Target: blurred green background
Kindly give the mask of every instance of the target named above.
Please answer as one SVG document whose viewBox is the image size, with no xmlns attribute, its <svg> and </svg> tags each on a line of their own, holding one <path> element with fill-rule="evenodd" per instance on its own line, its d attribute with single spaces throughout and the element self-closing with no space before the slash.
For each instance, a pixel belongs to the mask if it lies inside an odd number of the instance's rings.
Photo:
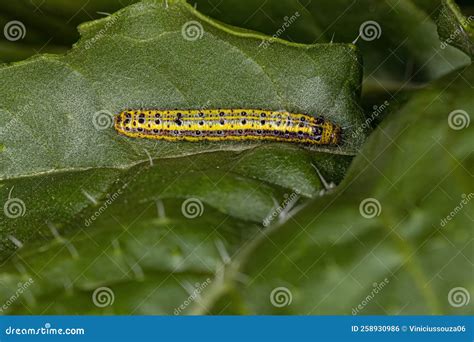
<svg viewBox="0 0 474 342">
<path fill-rule="evenodd" d="M 253 64 L 235 61 L 256 50 L 255 38 L 239 37 L 211 24 L 178 1 L 171 14 L 146 1 L 146 11 L 131 7 L 90 49 L 86 41 L 98 36 L 109 18 L 82 26 L 83 38 L 80 42 L 77 25 L 111 14 L 135 1 L 98 1 L 21 0 L 0 2 L 0 27 L 16 19 L 25 26 L 25 36 L 17 41 L 0 40 L 0 60 L 8 64 L 41 53 L 65 53 L 77 44 L 66 56 L 41 58 L 1 69 L 0 120 L 9 124 L 0 128 L 0 193 L 5 200 L 12 195 L 26 202 L 26 215 L 13 219 L 0 215 L 2 264 L 0 296 L 8 299 L 21 283 L 34 278 L 27 292 L 8 308 L 8 313 L 171 314 L 187 299 L 194 284 L 212 279 L 212 285 L 183 313 L 282 314 L 349 314 L 379 283 L 389 278 L 389 286 L 364 308 L 362 314 L 464 314 L 472 312 L 472 302 L 459 308 L 449 302 L 448 293 L 459 286 L 474 294 L 471 203 L 443 228 L 440 223 L 472 190 L 472 124 L 455 130 L 448 122 L 448 114 L 459 111 L 468 121 L 473 110 L 472 23 L 447 46 L 442 44 L 461 25 L 462 15 L 452 1 L 364 0 L 189 0 L 198 10 L 222 22 L 274 36 L 291 15 L 298 12 L 299 18 L 278 37 L 297 43 L 355 42 L 359 50 L 349 45 L 323 44 L 311 48 L 311 59 L 296 58 L 304 48 L 280 43 L 254 54 Z M 171 144 L 122 139 L 112 130 L 94 129 L 91 117 L 105 109 L 114 113 L 130 103 L 192 105 L 241 103 L 245 105 L 278 103 L 271 88 L 284 89 L 281 103 L 346 108 L 338 114 L 349 130 L 361 124 L 361 104 L 374 130 L 359 150 L 342 155 L 309 151 L 295 146 L 263 144 L 258 146 Z M 298 189 L 304 208 L 267 231 L 260 223 L 279 201 Z M 182 38 L 182 25 L 199 19 L 207 32 L 202 40 L 191 43 Z M 199 198 L 204 204 L 204 214 L 192 221 L 182 215 L 182 203 L 185 198 Z M 358 38 L 360 25 L 372 19 L 381 25 L 380 38 L 370 41 Z M 101 286 L 108 286 L 115 295 L 115 304 L 103 308 L 90 300 Z M 84 219 L 94 214 L 111 193 L 124 192 L 93 224 L 84 228 Z M 271 304 L 270 293 L 283 286 L 291 292 L 293 304 L 281 307 Z M 370 219 L 361 215 L 360 203 L 375 198 L 381 205 L 378 215 Z M 472 1 L 458 1 L 465 17 L 473 14 Z M 339 186 L 326 193 L 318 172 Z M 207 56 L 209 50 L 227 51 L 229 42 L 242 54 L 223 53 Z M 374 108 L 387 101 L 389 108 L 373 118 Z M 222 86 L 221 77 L 227 73 L 239 81 Z M 162 33 L 173 33 L 168 40 L 153 40 Z M 264 71 L 272 70 L 272 77 L 261 77 Z M 359 148 L 369 129 L 356 143 Z"/>
</svg>

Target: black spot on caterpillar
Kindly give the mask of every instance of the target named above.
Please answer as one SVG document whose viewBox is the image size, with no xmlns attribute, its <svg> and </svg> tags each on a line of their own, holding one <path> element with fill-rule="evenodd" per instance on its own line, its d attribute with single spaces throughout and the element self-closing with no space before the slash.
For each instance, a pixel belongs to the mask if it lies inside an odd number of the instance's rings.
<svg viewBox="0 0 474 342">
<path fill-rule="evenodd" d="M 130 137 L 156 139 L 171 141 L 200 141 L 204 140 L 215 141 L 230 141 L 259 140 L 278 141 L 319 145 L 339 145 L 342 141 L 341 135 L 342 131 L 341 127 L 325 119 L 304 114 L 298 114 L 281 111 L 277 111 L 254 109 L 196 109 L 188 110 L 128 109 L 115 116 L 115 128 L 119 133 Z"/>
</svg>

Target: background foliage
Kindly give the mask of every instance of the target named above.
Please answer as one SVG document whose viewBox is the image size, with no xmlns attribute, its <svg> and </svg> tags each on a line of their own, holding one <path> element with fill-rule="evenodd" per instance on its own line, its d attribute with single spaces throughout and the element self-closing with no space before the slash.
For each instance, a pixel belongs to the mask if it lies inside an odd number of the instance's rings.
<svg viewBox="0 0 474 342">
<path fill-rule="evenodd" d="M 0 25 L 19 19 L 28 30 L 22 41 L 0 41 L 0 61 L 9 62 L 0 68 L 0 195 L 5 205 L 11 198 L 23 201 L 23 216 L 0 215 L 0 295 L 5 313 L 64 314 L 205 314 L 350 314 L 362 304 L 359 314 L 462 314 L 472 312 L 472 303 L 453 307 L 448 294 L 456 286 L 474 294 L 471 201 L 456 210 L 472 192 L 473 134 L 469 121 L 474 108 L 472 54 L 472 7 L 462 6 L 465 16 L 453 1 L 310 1 L 303 5 L 295 1 L 166 1 L 76 1 L 49 0 L 4 2 L 0 6 Z M 121 137 L 97 119 L 127 107 L 238 107 L 243 106 L 321 113 L 345 127 L 345 143 L 339 148 L 318 150 L 280 144 L 244 143 L 174 143 L 139 141 Z M 381 25 L 380 38 L 369 41 L 360 38 L 359 26 L 370 19 Z M 193 20 L 202 24 L 202 38 L 192 41 L 184 39 L 182 27 Z M 201 215 L 191 219 L 182 208 L 187 199 L 195 202 Z M 96 292 L 106 286 L 113 301 L 97 306 Z M 275 306 L 274 290 L 284 288 L 291 301 Z M 297 198 L 267 225 L 265 220 L 290 197 Z M 365 215 L 360 204 L 369 198 L 376 206 L 376 215 Z M 373 299 L 366 299 L 381 282 L 386 285 Z M 455 209 L 456 213 L 446 226 L 441 222 Z M 18 296 L 17 290 L 31 280 L 32 284 Z M 295 12 L 299 17 L 290 25 L 284 25 Z M 453 122 L 452 113 L 458 118 L 468 123 Z"/>
</svg>

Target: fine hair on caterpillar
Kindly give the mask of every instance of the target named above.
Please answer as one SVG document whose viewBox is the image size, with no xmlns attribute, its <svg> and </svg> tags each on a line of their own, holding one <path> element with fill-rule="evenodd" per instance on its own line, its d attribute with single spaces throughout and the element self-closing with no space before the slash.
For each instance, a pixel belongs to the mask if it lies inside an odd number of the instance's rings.
<svg viewBox="0 0 474 342">
<path fill-rule="evenodd" d="M 118 133 L 135 138 L 144 138 L 171 141 L 237 141 L 254 140 L 277 141 L 315 145 L 340 145 L 342 141 L 342 131 L 341 127 L 319 116 L 261 109 L 249 109 L 240 108 L 236 109 L 127 109 L 115 116 L 114 126 Z"/>
</svg>

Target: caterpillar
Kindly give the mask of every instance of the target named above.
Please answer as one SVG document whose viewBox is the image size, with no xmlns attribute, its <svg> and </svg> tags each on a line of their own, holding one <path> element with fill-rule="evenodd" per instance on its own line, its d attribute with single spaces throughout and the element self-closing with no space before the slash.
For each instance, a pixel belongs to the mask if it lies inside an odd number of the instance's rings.
<svg viewBox="0 0 474 342">
<path fill-rule="evenodd" d="M 341 141 L 342 130 L 340 126 L 322 118 L 303 114 L 298 114 L 281 111 L 254 109 L 197 109 L 185 110 L 175 109 L 171 110 L 145 109 L 127 109 L 114 117 L 114 127 L 118 133 L 131 137 L 155 139 L 171 141 L 200 141 L 204 140 L 213 141 L 230 141 L 257 140 L 278 141 L 319 145 L 339 145 Z"/>
</svg>

